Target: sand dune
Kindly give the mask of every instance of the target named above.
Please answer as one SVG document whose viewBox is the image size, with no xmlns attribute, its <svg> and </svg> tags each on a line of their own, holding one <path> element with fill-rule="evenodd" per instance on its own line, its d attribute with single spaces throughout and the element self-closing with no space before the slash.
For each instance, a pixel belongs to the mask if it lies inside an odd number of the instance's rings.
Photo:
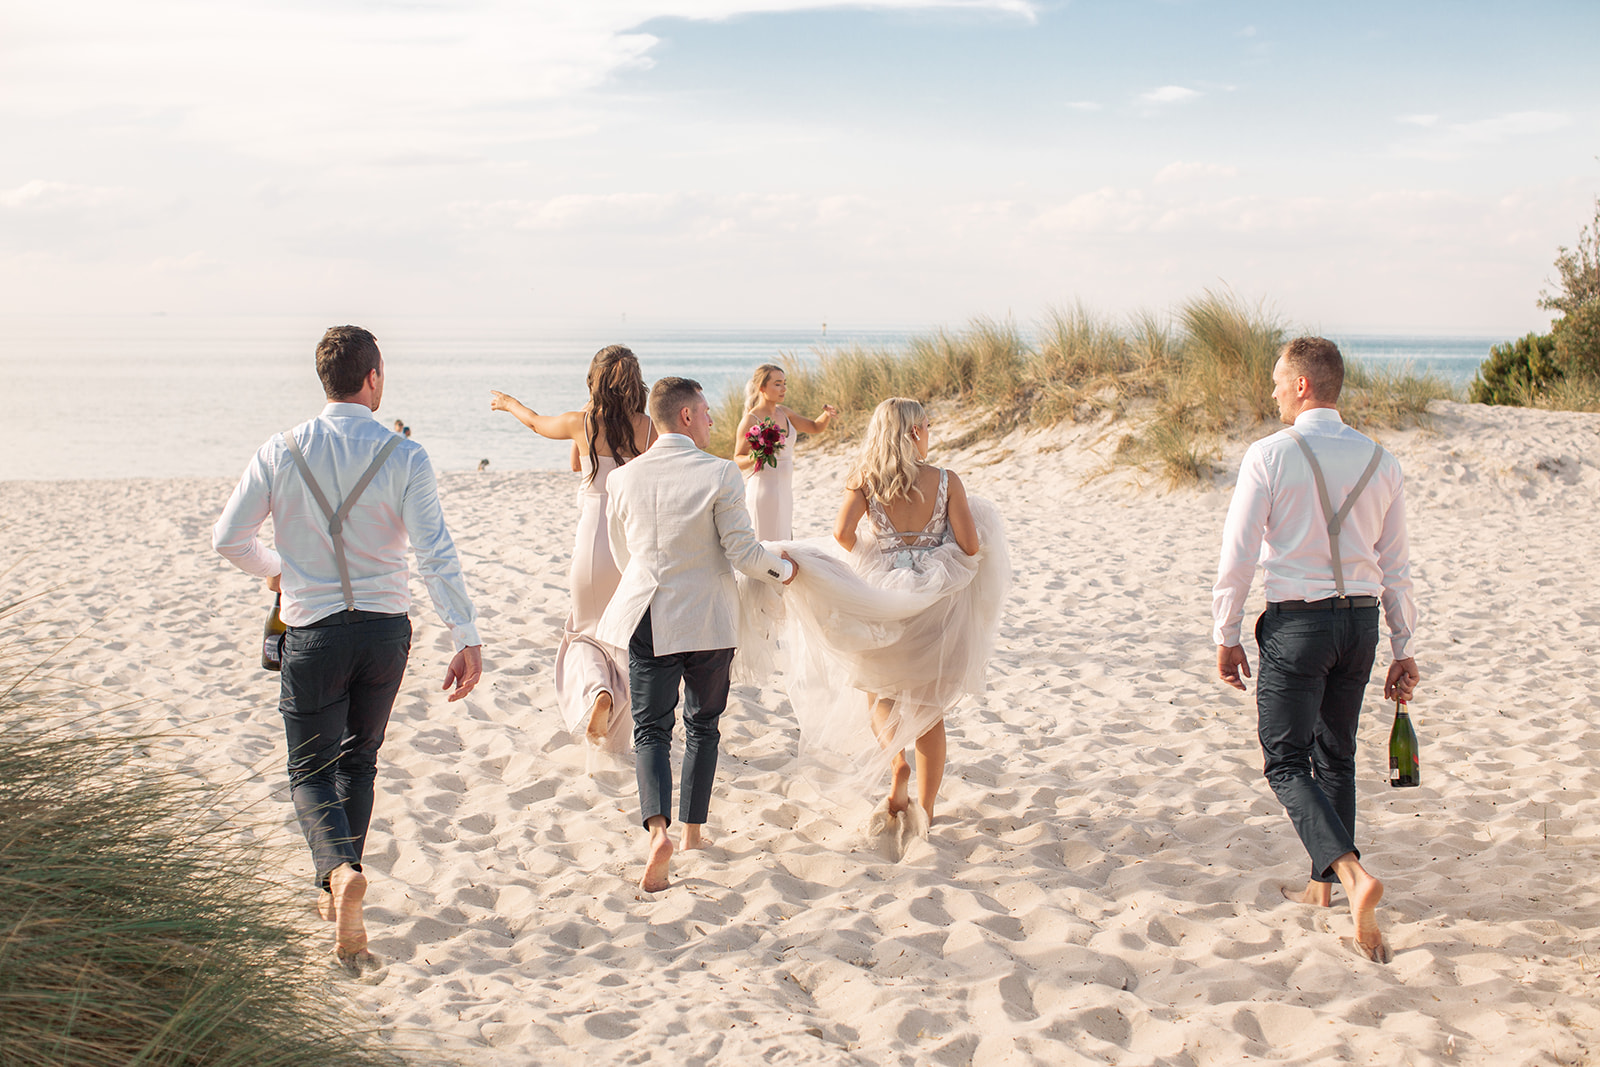
<svg viewBox="0 0 1600 1067">
<path fill-rule="evenodd" d="M 634 887 L 642 843 L 630 767 L 584 775 L 583 749 L 562 731 L 551 680 L 575 510 L 572 476 L 536 473 L 448 475 L 440 481 L 488 642 L 485 684 L 461 705 L 439 695 L 450 640 L 416 585 L 414 659 L 389 732 L 368 856 L 371 945 L 388 965 L 352 988 L 360 1006 L 426 1063 L 456 1057 L 482 1064 L 732 1063 L 887 1064 L 1578 1063 L 1600 1044 L 1596 970 L 1600 967 L 1600 843 L 1599 558 L 1600 416 L 1440 404 L 1432 429 L 1382 434 L 1407 471 L 1424 679 L 1414 709 L 1423 743 L 1423 787 L 1399 792 L 1385 785 L 1388 714 L 1376 671 L 1359 754 L 1363 860 L 1389 884 L 1382 914 L 1396 957 L 1384 968 L 1350 953 L 1348 915 L 1284 903 L 1277 886 L 1305 880 L 1307 860 L 1261 775 L 1252 701 L 1215 681 L 1208 597 L 1231 475 L 1205 492 L 1141 489 L 1120 476 L 1085 481 L 1113 444 L 1102 428 L 1070 427 L 936 456 L 1007 513 L 1017 577 L 985 700 L 962 705 L 949 720 L 949 771 L 932 837 L 894 865 L 865 850 L 857 829 L 866 808 L 817 797 L 792 775 L 796 736 L 780 686 L 737 689 L 727 717 L 711 850 L 675 862 L 675 888 L 645 900 Z M 309 874 L 284 793 L 275 679 L 256 667 L 258 629 L 270 598 L 209 551 L 209 528 L 232 486 L 216 480 L 0 483 L 0 540 L 10 589 L 52 589 L 34 613 L 86 632 L 69 657 L 71 677 L 106 690 L 95 698 L 107 730 L 167 729 L 151 756 L 240 789 L 269 815 L 262 839 L 291 849 L 293 878 Z M 830 524 L 844 458 L 807 452 L 796 469 L 797 533 L 821 535 Z"/>
</svg>

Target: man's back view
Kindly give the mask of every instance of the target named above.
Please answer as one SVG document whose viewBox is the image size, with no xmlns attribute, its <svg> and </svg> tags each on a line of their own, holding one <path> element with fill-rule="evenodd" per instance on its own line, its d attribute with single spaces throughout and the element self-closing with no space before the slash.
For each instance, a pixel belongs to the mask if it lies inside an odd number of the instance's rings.
<svg viewBox="0 0 1600 1067">
<path fill-rule="evenodd" d="M 376 758 L 409 655 L 411 634 L 406 546 L 413 544 L 421 573 L 440 617 L 451 630 L 457 650 L 445 677 L 453 702 L 469 693 L 481 675 L 481 646 L 452 539 L 444 523 L 431 464 L 422 446 L 389 432 L 375 418 L 385 382 L 382 356 L 371 333 L 346 325 L 328 330 L 317 348 L 317 369 L 329 402 L 319 416 L 267 441 L 253 458 L 215 525 L 213 543 L 219 554 L 282 593 L 286 634 L 278 703 L 285 722 L 291 794 L 315 864 L 320 910 L 336 924 L 335 952 L 352 973 L 371 962 L 361 909 L 367 881 L 360 864 L 372 808 Z M 270 514 L 277 550 L 266 548 L 255 535 Z"/>
</svg>

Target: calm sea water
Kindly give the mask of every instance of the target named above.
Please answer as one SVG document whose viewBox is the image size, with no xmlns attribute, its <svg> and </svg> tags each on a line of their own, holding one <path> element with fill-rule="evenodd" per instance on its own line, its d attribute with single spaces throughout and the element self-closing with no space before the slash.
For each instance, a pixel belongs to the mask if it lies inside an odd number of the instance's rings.
<svg viewBox="0 0 1600 1067">
<path fill-rule="evenodd" d="M 327 323 L 290 319 L 87 318 L 63 320 L 0 319 L 0 480 L 204 476 L 236 476 L 264 439 L 315 414 L 324 403 L 313 365 L 314 344 Z M 386 356 L 386 390 L 379 416 L 386 423 L 402 418 L 442 471 L 471 470 L 487 457 L 493 469 L 567 469 L 568 449 L 538 437 L 507 414 L 488 411 L 488 390 L 500 388 L 545 414 L 582 406 L 585 371 L 594 352 L 609 343 L 627 343 L 638 355 L 647 381 L 671 373 L 699 379 L 714 400 L 745 380 L 756 364 L 786 357 L 806 359 L 824 345 L 897 345 L 922 329 L 718 328 L 630 325 L 553 328 L 418 320 L 371 323 Z M 1379 363 L 1404 363 L 1464 386 L 1497 339 L 1354 335 L 1335 337 L 1348 356 Z"/>
</svg>

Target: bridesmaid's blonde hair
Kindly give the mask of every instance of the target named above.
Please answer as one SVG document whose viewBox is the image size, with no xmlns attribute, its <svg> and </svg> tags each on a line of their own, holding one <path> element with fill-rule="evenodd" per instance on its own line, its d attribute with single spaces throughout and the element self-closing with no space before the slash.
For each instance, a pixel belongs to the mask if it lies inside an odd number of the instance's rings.
<svg viewBox="0 0 1600 1067">
<path fill-rule="evenodd" d="M 766 385 L 774 373 L 785 373 L 783 367 L 769 363 L 764 363 L 757 367 L 746 387 L 745 413 L 750 412 L 759 401 L 760 392 Z"/>
<path fill-rule="evenodd" d="M 868 498 L 887 503 L 922 495 L 916 484 L 921 464 L 913 432 L 927 422 L 924 406 L 912 399 L 896 397 L 883 400 L 873 411 L 857 458 L 847 478 L 846 487 L 863 491 Z"/>
</svg>

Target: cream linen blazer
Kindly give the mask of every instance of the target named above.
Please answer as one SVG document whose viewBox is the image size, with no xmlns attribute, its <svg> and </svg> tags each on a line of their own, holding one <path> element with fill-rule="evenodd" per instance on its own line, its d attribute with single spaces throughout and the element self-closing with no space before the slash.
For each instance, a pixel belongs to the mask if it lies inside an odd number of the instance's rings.
<svg viewBox="0 0 1600 1067">
<path fill-rule="evenodd" d="M 756 539 L 745 503 L 743 480 L 735 464 L 702 451 L 686 435 L 672 434 L 660 437 L 646 452 L 608 475 L 608 536 L 613 556 L 622 573 L 620 582 L 598 624 L 597 638 L 625 650 L 646 610 L 650 610 L 654 651 L 658 655 L 736 647 L 740 612 L 734 568 L 756 579 L 781 584 L 783 562 Z"/>
</svg>

